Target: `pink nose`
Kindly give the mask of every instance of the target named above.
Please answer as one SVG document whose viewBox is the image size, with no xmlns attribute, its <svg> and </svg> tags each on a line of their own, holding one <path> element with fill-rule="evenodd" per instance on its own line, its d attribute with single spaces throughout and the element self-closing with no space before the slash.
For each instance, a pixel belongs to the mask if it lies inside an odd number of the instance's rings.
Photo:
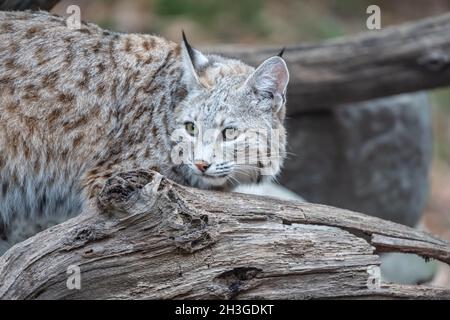
<svg viewBox="0 0 450 320">
<path fill-rule="evenodd" d="M 195 163 L 195 165 L 201 172 L 205 172 L 210 166 L 210 164 L 202 160 L 203 161 L 199 161 Z"/>
</svg>

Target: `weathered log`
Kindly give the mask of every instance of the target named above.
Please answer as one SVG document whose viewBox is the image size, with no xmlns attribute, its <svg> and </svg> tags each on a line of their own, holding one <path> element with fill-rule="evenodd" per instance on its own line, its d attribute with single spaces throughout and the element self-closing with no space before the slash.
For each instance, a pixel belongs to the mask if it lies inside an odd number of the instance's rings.
<svg viewBox="0 0 450 320">
<path fill-rule="evenodd" d="M 343 103 L 359 101 L 396 94 L 434 88 L 450 85 L 450 13 L 410 23 L 352 36 L 311 44 L 287 46 L 283 56 L 287 61 L 291 76 L 288 92 L 288 113 L 292 114 L 322 109 L 328 109 Z M 281 48 L 259 48 L 234 45 L 210 48 L 209 51 L 216 52 L 241 59 L 251 64 L 256 65 L 269 56 L 277 53 Z"/>
<path fill-rule="evenodd" d="M 241 299 L 266 298 L 280 299 L 327 298 L 450 298 L 450 290 L 418 286 L 376 285 L 377 280 L 367 272 L 378 268 L 380 262 L 377 251 L 392 251 L 413 252 L 422 256 L 450 262 L 450 244 L 427 234 L 401 225 L 349 211 L 321 205 L 299 203 L 233 193 L 209 192 L 177 185 L 155 172 L 132 171 L 119 174 L 108 181 L 96 202 L 90 203 L 79 216 L 44 231 L 13 247 L 0 258 L 0 299 L 63 299 L 100 298 L 116 299 L 155 298 L 237 298 Z M 69 290 L 66 285 L 67 267 L 77 265 L 81 270 L 81 289 Z"/>
</svg>

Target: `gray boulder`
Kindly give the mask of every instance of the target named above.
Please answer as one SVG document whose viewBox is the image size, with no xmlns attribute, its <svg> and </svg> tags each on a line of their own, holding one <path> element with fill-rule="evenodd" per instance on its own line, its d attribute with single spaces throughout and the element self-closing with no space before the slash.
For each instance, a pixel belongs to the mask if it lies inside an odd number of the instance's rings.
<svg viewBox="0 0 450 320">
<path fill-rule="evenodd" d="M 432 135 L 428 95 L 423 92 L 411 94 L 406 94 L 342 106 L 330 112 L 312 114 L 296 115 L 287 120 L 290 156 L 283 171 L 281 183 L 311 202 L 327 204 L 364 213 L 411 226 L 416 225 L 425 206 L 428 194 L 428 171 L 431 159 Z"/>
</svg>

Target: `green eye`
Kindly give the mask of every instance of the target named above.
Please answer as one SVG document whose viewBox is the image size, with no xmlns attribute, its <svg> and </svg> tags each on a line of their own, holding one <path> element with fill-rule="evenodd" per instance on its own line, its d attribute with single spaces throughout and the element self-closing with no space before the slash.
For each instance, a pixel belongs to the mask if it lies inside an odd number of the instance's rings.
<svg viewBox="0 0 450 320">
<path fill-rule="evenodd" d="M 229 127 L 230 128 L 225 128 L 222 132 L 222 133 L 224 140 L 235 140 L 239 135 L 239 130 L 235 128 Z"/>
<path fill-rule="evenodd" d="M 185 128 L 188 133 L 192 136 L 198 135 L 197 134 L 198 131 L 197 128 L 194 123 L 190 122 L 186 122 L 185 124 Z"/>
</svg>

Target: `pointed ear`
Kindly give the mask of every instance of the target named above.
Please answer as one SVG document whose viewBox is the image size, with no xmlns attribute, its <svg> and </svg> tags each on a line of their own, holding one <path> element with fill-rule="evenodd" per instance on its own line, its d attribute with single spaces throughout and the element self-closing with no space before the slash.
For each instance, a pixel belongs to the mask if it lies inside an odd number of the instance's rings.
<svg viewBox="0 0 450 320">
<path fill-rule="evenodd" d="M 182 38 L 183 38 L 181 46 L 182 48 L 182 61 L 183 75 L 183 79 L 188 89 L 204 85 L 200 80 L 198 75 L 209 63 L 208 58 L 199 51 L 191 47 L 187 40 L 185 33 L 182 30 Z"/>
<path fill-rule="evenodd" d="M 277 56 L 282 57 L 286 48 L 284 46 L 277 55 Z"/>
<path fill-rule="evenodd" d="M 247 80 L 247 84 L 251 86 L 256 93 L 264 97 L 274 99 L 275 111 L 277 111 L 284 105 L 286 98 L 286 89 L 289 79 L 289 73 L 285 61 L 279 56 L 274 56 L 264 61 Z"/>
</svg>

